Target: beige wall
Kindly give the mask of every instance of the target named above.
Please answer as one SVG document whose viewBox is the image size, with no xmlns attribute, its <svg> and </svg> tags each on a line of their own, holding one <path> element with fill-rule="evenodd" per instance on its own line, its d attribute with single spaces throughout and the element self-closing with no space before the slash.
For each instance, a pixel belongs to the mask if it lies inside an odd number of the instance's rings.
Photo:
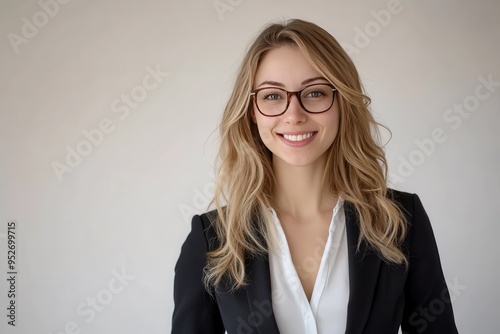
<svg viewBox="0 0 500 334">
<path fill-rule="evenodd" d="M 217 143 L 216 125 L 230 90 L 236 69 L 249 41 L 265 23 L 281 18 L 301 18 L 315 22 L 328 30 L 349 50 L 361 74 L 377 118 L 392 130 L 393 136 L 387 147 L 392 187 L 419 194 L 433 224 L 445 272 L 451 286 L 457 320 L 462 333 L 494 333 L 499 312 L 498 259 L 500 180 L 500 137 L 499 133 L 500 79 L 500 5 L 499 1 L 316 1 L 208 0 L 170 1 L 32 1 L 0 2 L 1 33 L 0 132 L 0 262 L 2 278 L 7 271 L 7 222 L 17 221 L 17 330 L 6 324 L 7 282 L 0 279 L 1 333 L 111 333 L 167 333 L 171 326 L 173 268 L 193 213 L 203 211 L 212 190 L 212 169 Z"/>
</svg>

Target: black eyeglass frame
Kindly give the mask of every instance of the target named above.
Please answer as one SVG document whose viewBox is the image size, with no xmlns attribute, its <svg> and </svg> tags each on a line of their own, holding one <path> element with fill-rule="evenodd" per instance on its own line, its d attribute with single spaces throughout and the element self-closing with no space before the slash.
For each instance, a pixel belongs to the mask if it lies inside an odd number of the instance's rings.
<svg viewBox="0 0 500 334">
<path fill-rule="evenodd" d="M 250 95 L 253 99 L 258 110 L 261 114 L 267 117 L 275 117 L 283 115 L 287 111 L 290 104 L 291 97 L 295 95 L 301 107 L 307 112 L 313 114 L 318 114 L 323 113 L 329 110 L 333 106 L 335 99 L 335 94 L 338 90 L 331 84 L 321 83 L 316 83 L 306 86 L 300 90 L 296 91 L 288 91 L 285 89 L 278 87 L 264 87 L 251 91 Z M 303 105 L 301 97 L 301 93 L 305 90 L 311 87 L 316 85 L 320 85 L 329 86 L 333 92 L 332 101 L 329 107 L 322 111 L 316 112 L 311 112 Z M 283 112 L 279 114 L 273 115 L 269 115 L 262 112 L 259 107 L 256 97 L 257 93 L 265 89 L 271 89 L 269 88 L 280 90 L 287 94 L 287 103 L 285 108 Z"/>
</svg>

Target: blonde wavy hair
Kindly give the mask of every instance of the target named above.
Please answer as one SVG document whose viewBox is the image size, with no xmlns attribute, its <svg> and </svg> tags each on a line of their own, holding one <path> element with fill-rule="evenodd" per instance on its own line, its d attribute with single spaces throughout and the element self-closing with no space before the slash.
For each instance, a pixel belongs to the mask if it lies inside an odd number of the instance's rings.
<svg viewBox="0 0 500 334">
<path fill-rule="evenodd" d="M 328 149 L 324 180 L 332 192 L 353 203 L 359 219 L 360 233 L 358 248 L 363 240 L 387 262 L 407 265 L 407 259 L 400 248 L 406 233 L 405 215 L 387 193 L 387 164 L 383 148 L 378 144 L 380 137 L 378 126 L 369 109 L 370 98 L 364 94 L 358 73 L 350 58 L 333 36 L 313 23 L 295 19 L 280 23 L 269 24 L 258 36 L 248 50 L 237 74 L 234 88 L 223 114 L 220 126 L 221 140 L 214 202 L 218 214 L 211 220 L 219 241 L 217 248 L 207 253 L 208 259 L 205 269 L 204 282 L 208 288 L 227 279 L 232 290 L 247 285 L 245 263 L 248 258 L 267 254 L 269 245 L 275 238 L 272 215 L 269 209 L 272 205 L 276 183 L 272 166 L 272 155 L 262 142 L 255 124 L 251 119 L 253 108 L 250 97 L 254 84 L 254 77 L 260 61 L 270 50 L 287 45 L 297 46 L 315 69 L 336 87 L 340 113 L 339 131 L 333 145 Z"/>
</svg>

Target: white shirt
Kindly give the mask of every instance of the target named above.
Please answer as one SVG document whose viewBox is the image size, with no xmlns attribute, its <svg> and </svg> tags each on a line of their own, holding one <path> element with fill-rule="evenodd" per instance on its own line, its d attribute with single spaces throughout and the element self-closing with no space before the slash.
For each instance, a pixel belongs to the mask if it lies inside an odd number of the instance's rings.
<svg viewBox="0 0 500 334">
<path fill-rule="evenodd" d="M 308 301 L 292 260 L 285 234 L 275 211 L 271 208 L 277 228 L 278 244 L 269 253 L 272 295 L 272 304 L 276 322 L 281 333 L 290 334 L 345 334 L 347 317 L 347 309 L 349 294 L 349 278 L 347 244 L 343 199 L 339 198 L 337 204 L 334 208 L 327 241 L 321 259 L 311 256 L 311 261 L 321 261 L 310 301 Z M 307 259 L 304 264 L 297 264 L 303 268 L 307 268 Z"/>
</svg>

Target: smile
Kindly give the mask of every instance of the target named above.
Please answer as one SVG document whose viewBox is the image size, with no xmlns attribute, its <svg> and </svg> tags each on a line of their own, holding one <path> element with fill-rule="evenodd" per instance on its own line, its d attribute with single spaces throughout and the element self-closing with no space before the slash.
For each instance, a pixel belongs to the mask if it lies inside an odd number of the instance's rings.
<svg viewBox="0 0 500 334">
<path fill-rule="evenodd" d="M 283 134 L 283 137 L 288 140 L 291 141 L 295 142 L 299 142 L 307 139 L 314 135 L 314 132 L 310 132 L 310 133 L 295 135 L 293 135 Z"/>
<path fill-rule="evenodd" d="M 279 137 L 284 144 L 291 147 L 303 147 L 309 145 L 316 137 L 317 131 L 313 131 L 311 132 L 306 132 L 291 134 L 279 134 Z"/>
</svg>

